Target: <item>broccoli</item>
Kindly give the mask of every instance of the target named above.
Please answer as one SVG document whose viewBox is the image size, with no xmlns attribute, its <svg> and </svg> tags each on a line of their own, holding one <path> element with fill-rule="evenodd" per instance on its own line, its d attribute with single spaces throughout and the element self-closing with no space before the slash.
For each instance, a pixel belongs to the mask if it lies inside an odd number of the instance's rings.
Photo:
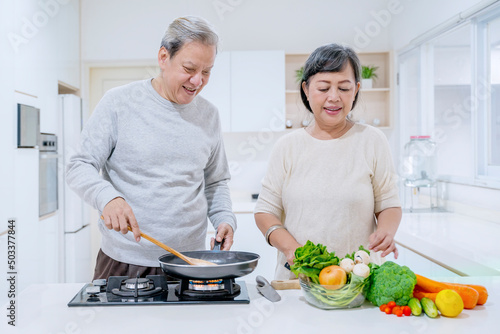
<svg viewBox="0 0 500 334">
<path fill-rule="evenodd" d="M 413 295 L 413 290 L 417 282 L 415 274 L 406 266 L 401 266 L 391 261 L 386 261 L 379 267 L 373 270 L 371 275 L 370 286 L 367 293 L 366 298 L 375 305 L 379 306 L 394 300 L 397 305 L 407 305 L 409 300 Z"/>
</svg>

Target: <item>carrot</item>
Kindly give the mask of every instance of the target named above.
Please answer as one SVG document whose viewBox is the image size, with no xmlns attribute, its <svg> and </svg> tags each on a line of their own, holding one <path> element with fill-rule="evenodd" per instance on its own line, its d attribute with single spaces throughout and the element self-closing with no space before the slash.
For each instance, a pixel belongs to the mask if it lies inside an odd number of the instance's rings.
<svg viewBox="0 0 500 334">
<path fill-rule="evenodd" d="M 419 289 L 422 290 L 429 292 L 436 292 L 436 293 L 442 290 L 447 288 L 445 283 L 440 282 L 432 280 L 426 277 L 416 274 L 415 274 L 417 278 L 417 286 L 419 286 Z"/>
<path fill-rule="evenodd" d="M 477 303 L 477 305 L 484 305 L 486 302 L 488 298 L 488 294 L 487 289 L 483 286 L 479 285 L 465 284 L 456 283 L 452 283 L 452 284 L 457 285 L 464 285 L 470 287 L 474 289 L 479 293 L 479 297 Z"/>
<path fill-rule="evenodd" d="M 464 303 L 464 308 L 469 309 L 473 308 L 477 305 L 479 297 L 479 293 L 473 288 L 469 286 L 463 285 L 458 285 L 454 284 L 435 281 L 420 275 L 416 274 L 418 290 L 422 290 L 426 292 L 431 292 L 436 293 L 442 290 L 446 289 L 450 289 L 456 291 L 461 297 Z"/>
<path fill-rule="evenodd" d="M 414 289 L 413 293 L 413 297 L 414 297 L 420 300 L 424 297 L 426 297 L 430 299 L 434 302 L 435 302 L 437 294 L 439 293 L 435 292 L 424 292 L 426 291 L 418 290 Z"/>
</svg>

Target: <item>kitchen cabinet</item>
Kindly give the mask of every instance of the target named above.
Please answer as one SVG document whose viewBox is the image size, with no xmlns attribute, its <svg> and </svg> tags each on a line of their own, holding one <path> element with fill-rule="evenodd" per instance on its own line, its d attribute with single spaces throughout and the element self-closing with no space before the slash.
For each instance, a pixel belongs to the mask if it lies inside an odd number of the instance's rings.
<svg viewBox="0 0 500 334">
<path fill-rule="evenodd" d="M 398 259 L 394 259 L 394 255 L 392 252 L 390 255 L 386 256 L 386 260 L 395 262 L 400 265 L 404 265 L 410 268 L 413 272 L 421 275 L 427 277 L 459 277 L 459 275 L 434 262 L 403 246 L 399 244 L 397 245 L 399 254 Z"/>
<path fill-rule="evenodd" d="M 284 52 L 280 51 L 238 51 L 231 53 L 231 131 L 235 132 L 266 131 L 275 131 L 284 130 L 284 107 L 285 103 L 284 90 L 285 75 L 284 70 Z"/>
<path fill-rule="evenodd" d="M 283 51 L 234 51 L 230 52 L 222 52 L 216 56 L 216 60 L 209 83 L 200 94 L 218 107 L 221 119 L 222 128 L 223 132 L 257 132 L 280 131 L 285 129 L 285 94 L 284 90 L 285 76 L 284 67 L 285 57 Z"/>
<path fill-rule="evenodd" d="M 238 251 L 242 251 L 255 253 L 260 256 L 256 269 L 250 274 L 244 277 L 248 281 L 250 280 L 254 281 L 257 275 L 261 275 L 270 281 L 274 278 L 274 274 L 277 261 L 277 250 L 266 243 L 264 237 L 256 225 L 255 222 L 253 213 L 235 213 L 237 221 L 237 229 L 234 236 L 234 241 L 231 250 Z M 209 222 L 209 229 L 206 240 L 206 248 L 210 250 L 210 240 L 215 234 Z"/>
<path fill-rule="evenodd" d="M 216 57 L 213 69 L 212 69 L 209 82 L 203 89 L 200 95 L 207 99 L 218 108 L 221 123 L 222 131 L 227 132 L 231 131 L 231 79 L 230 81 L 231 73 L 231 52 L 220 52 Z"/>
<path fill-rule="evenodd" d="M 358 122 L 373 125 L 383 129 L 392 127 L 393 121 L 392 90 L 393 92 L 393 71 L 392 67 L 393 59 L 392 52 L 378 52 L 362 53 L 357 53 L 362 65 L 379 67 L 376 72 L 378 78 L 373 81 L 373 88 L 369 89 L 361 88 L 358 99 L 357 105 L 353 111 L 353 119 Z M 296 71 L 300 69 L 305 63 L 310 54 L 285 54 L 286 100 L 286 119 L 292 121 L 292 128 L 302 128 L 304 120 L 307 123 L 312 120 L 312 115 L 303 105 L 300 94 Z"/>
<path fill-rule="evenodd" d="M 245 280 L 251 280 L 258 275 L 261 275 L 270 281 L 274 278 L 274 274 L 277 261 L 277 249 L 267 244 L 264 237 L 256 225 L 253 213 L 237 213 L 236 216 L 238 224 L 238 227 L 234 237 L 234 243 L 232 249 L 238 251 L 243 251 L 255 253 L 260 256 L 257 267 Z"/>
<path fill-rule="evenodd" d="M 60 225 L 63 229 L 60 241 L 64 246 L 64 254 L 62 268 L 65 282 L 83 282 L 88 281 L 92 277 L 91 240 L 91 229 L 87 215 L 89 208 L 80 197 L 68 185 L 66 179 L 65 171 L 71 157 L 74 153 L 75 148 L 79 147 L 81 129 L 83 125 L 81 111 L 81 99 L 75 95 L 69 94 L 63 94 L 58 97 L 58 107 L 60 127 L 59 147 L 61 152 L 62 163 L 59 173 L 59 196 L 61 200 L 60 211 Z"/>
</svg>

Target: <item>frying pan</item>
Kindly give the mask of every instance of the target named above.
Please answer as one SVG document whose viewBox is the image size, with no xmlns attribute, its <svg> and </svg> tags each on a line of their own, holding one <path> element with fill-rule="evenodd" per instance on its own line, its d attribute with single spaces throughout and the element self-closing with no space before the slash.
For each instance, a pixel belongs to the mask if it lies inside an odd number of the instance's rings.
<svg viewBox="0 0 500 334">
<path fill-rule="evenodd" d="M 212 266 L 190 265 L 185 262 L 173 254 L 166 254 L 158 258 L 160 266 L 164 273 L 171 276 L 183 279 L 198 279 L 202 280 L 234 278 L 243 276 L 251 273 L 256 267 L 260 256 L 254 253 L 238 251 L 220 251 L 220 243 L 216 243 L 213 251 L 195 251 L 181 252 L 186 256 L 213 262 L 217 266 Z"/>
</svg>

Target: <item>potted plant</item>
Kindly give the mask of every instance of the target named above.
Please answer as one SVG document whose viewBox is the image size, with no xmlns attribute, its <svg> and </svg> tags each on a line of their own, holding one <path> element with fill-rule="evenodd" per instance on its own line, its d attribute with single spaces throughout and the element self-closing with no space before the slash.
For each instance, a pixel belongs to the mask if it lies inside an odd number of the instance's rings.
<svg viewBox="0 0 500 334">
<path fill-rule="evenodd" d="M 362 72 L 361 74 L 362 78 L 361 87 L 365 89 L 369 89 L 373 88 L 373 80 L 377 78 L 378 77 L 376 73 L 375 73 L 378 68 L 377 66 L 368 66 L 362 65 Z"/>
<path fill-rule="evenodd" d="M 304 67 L 302 66 L 301 68 L 295 71 L 296 75 L 296 82 L 299 83 L 300 83 L 303 77 Z"/>
</svg>

